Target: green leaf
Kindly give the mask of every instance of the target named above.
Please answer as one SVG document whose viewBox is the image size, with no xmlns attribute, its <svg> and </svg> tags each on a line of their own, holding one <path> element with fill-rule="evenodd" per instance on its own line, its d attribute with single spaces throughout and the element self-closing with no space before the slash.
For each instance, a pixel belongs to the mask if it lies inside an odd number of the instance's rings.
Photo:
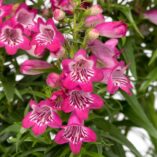
<svg viewBox="0 0 157 157">
<path fill-rule="evenodd" d="M 150 60 L 148 65 L 150 66 L 153 62 L 154 64 L 155 59 L 156 61 L 157 55 L 157 49 L 156 49 L 153 54 Z"/>
<path fill-rule="evenodd" d="M 139 90 L 141 91 L 145 91 L 147 89 L 151 82 L 157 80 L 157 69 L 155 66 L 155 68 L 151 70 L 149 74 L 147 76 L 145 80 L 147 80 L 143 82 Z"/>
<path fill-rule="evenodd" d="M 21 94 L 17 88 L 15 88 L 15 93 L 18 97 L 19 99 L 23 101 L 22 95 Z"/>
<path fill-rule="evenodd" d="M 156 140 L 157 138 L 157 129 L 155 128 L 154 127 L 151 122 L 147 117 L 142 108 L 140 103 L 138 101 L 135 95 L 129 96 L 125 93 L 123 93 L 124 96 L 126 100 L 132 109 L 135 114 L 136 118 L 136 120 L 134 122 L 140 126 L 141 126 L 147 130 L 151 136 L 155 138 Z M 134 118 L 133 116 L 132 118 Z M 132 120 L 131 118 L 130 120 Z"/>
<path fill-rule="evenodd" d="M 124 145 L 128 147 L 137 157 L 142 157 L 142 156 L 134 146 L 121 132 L 118 128 L 106 121 L 102 119 L 95 119 L 95 123 L 97 127 L 103 130 L 106 134 L 104 134 L 105 138 L 108 138 L 122 145 Z"/>
<path fill-rule="evenodd" d="M 15 77 L 12 73 L 11 75 L 9 75 L 6 77 L 1 77 L 2 85 L 4 89 L 5 94 L 7 98 L 8 102 L 12 102 L 14 97 L 15 87 Z"/>
<path fill-rule="evenodd" d="M 134 39 L 130 38 L 127 38 L 127 41 L 125 45 L 123 55 L 126 62 L 126 63 L 130 65 L 131 66 L 129 66 L 132 73 L 136 80 L 137 78 L 136 65 L 134 51 L 135 47 L 134 49 L 135 46 L 135 42 Z"/>
<path fill-rule="evenodd" d="M 5 133 L 15 132 L 15 133 L 19 132 L 19 131 L 21 127 L 22 126 L 18 123 L 16 123 L 14 124 L 9 126 L 0 132 L 0 136 L 1 135 Z"/>
</svg>

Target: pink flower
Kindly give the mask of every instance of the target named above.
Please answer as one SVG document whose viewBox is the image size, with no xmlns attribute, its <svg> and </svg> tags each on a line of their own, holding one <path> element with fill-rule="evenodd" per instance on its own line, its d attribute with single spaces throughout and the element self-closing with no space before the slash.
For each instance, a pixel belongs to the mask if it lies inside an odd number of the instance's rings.
<svg viewBox="0 0 157 157">
<path fill-rule="evenodd" d="M 147 10 L 144 14 L 144 17 L 153 23 L 157 25 L 157 9 L 153 9 L 148 11 Z"/>
<path fill-rule="evenodd" d="M 51 127 L 52 128 L 60 128 L 62 124 L 62 122 L 60 118 L 57 114 L 57 113 L 53 111 L 52 107 L 50 106 L 49 101 L 45 100 L 39 102 L 39 104 L 38 105 L 35 101 L 31 100 L 29 104 L 32 109 L 32 111 L 27 114 L 24 118 L 22 122 L 22 126 L 25 128 L 29 128 L 32 127 L 32 130 L 36 136 L 39 135 L 43 134 L 46 130 L 47 126 Z"/>
<path fill-rule="evenodd" d="M 104 44 L 104 46 L 106 46 L 109 50 L 110 48 L 111 54 L 113 57 L 118 57 L 122 54 L 121 53 L 116 46 L 118 45 L 118 39 L 111 39 L 107 40 Z"/>
<path fill-rule="evenodd" d="M 46 23 L 44 22 L 40 19 L 38 21 L 38 33 L 35 34 L 32 40 L 32 45 L 36 45 L 35 52 L 35 54 L 42 55 L 44 51 L 46 48 L 51 51 L 53 52 L 58 51 L 61 47 L 61 46 L 64 42 L 64 38 L 62 34 L 59 32 L 55 26 L 55 25 L 52 19 L 49 19 Z"/>
<path fill-rule="evenodd" d="M 68 89 L 73 89 L 78 86 L 81 87 L 82 90 L 87 91 L 87 92 L 92 91 L 92 83 L 98 81 L 100 81 L 102 78 L 102 73 L 96 67 L 96 61 L 94 57 L 93 56 L 88 58 L 87 57 L 86 51 L 82 49 L 80 49 L 75 55 L 73 59 L 64 59 L 62 63 L 63 69 L 63 73 L 65 78 L 63 80 L 63 85 Z"/>
<path fill-rule="evenodd" d="M 30 45 L 30 41 L 25 37 L 23 33 L 23 29 L 19 26 L 17 25 L 13 26 L 11 21 L 4 23 L 0 31 L 0 47 L 5 47 L 6 51 L 9 55 L 14 55 L 17 51 L 18 49 L 29 50 L 31 48 Z"/>
<path fill-rule="evenodd" d="M 53 87 L 51 88 L 55 88 L 59 86 L 60 84 L 60 75 L 56 73 L 50 73 L 47 78 L 46 81 L 48 86 Z"/>
<path fill-rule="evenodd" d="M 127 67 L 124 64 L 124 62 L 119 62 L 114 68 L 110 69 L 104 69 L 103 74 L 104 72 L 104 79 L 100 82 L 106 83 L 107 85 L 107 90 L 110 94 L 114 94 L 119 88 L 126 92 L 127 94 L 131 95 L 131 91 L 129 91 L 133 88 L 131 84 L 129 79 L 125 76 L 124 72 L 125 72 Z"/>
<path fill-rule="evenodd" d="M 58 90 L 60 91 L 53 92 L 53 93 L 49 100 L 50 100 L 51 105 L 54 110 L 62 110 L 63 102 L 65 98 L 65 96 L 66 96 L 64 91 L 62 90 Z"/>
<path fill-rule="evenodd" d="M 118 62 L 116 58 L 120 53 L 116 47 L 118 40 L 114 39 L 111 39 L 107 41 L 108 42 L 103 43 L 99 40 L 95 40 L 89 44 L 89 47 L 94 55 L 95 55 L 98 60 L 100 60 L 102 65 L 106 68 L 110 68 L 114 67 L 117 63 Z"/>
<path fill-rule="evenodd" d="M 61 131 L 58 132 L 55 138 L 55 142 L 58 144 L 62 144 L 69 143 L 70 148 L 71 150 L 74 154 L 78 154 L 79 153 L 83 142 L 95 142 L 96 140 L 96 135 L 94 131 L 89 128 L 84 126 L 82 121 L 81 123 L 76 116 L 72 115 L 69 120 L 67 126 L 63 126 Z"/>
<path fill-rule="evenodd" d="M 112 22 L 106 22 L 99 24 L 95 27 L 98 31 L 100 35 L 100 36 L 104 36 L 110 38 L 120 38 L 125 36 L 127 31 L 127 25 L 121 21 L 116 21 Z"/>
<path fill-rule="evenodd" d="M 95 26 L 104 22 L 104 16 L 101 14 L 97 14 L 99 15 L 88 16 L 85 20 L 85 26 L 88 27 L 95 27 Z"/>
<path fill-rule="evenodd" d="M 26 4 L 22 3 L 16 11 L 15 15 L 14 15 L 13 19 L 16 24 L 21 24 L 23 26 L 24 30 L 24 31 L 27 35 L 31 35 L 29 34 L 33 31 L 37 31 L 36 25 L 37 25 L 34 20 L 35 17 L 37 13 L 37 10 L 33 9 L 30 9 Z"/>
<path fill-rule="evenodd" d="M 53 66 L 45 61 L 39 60 L 26 60 L 20 67 L 21 74 L 22 73 L 28 75 L 36 75 L 44 73 L 44 71 L 51 68 Z"/>
<path fill-rule="evenodd" d="M 12 12 L 12 9 L 13 5 L 11 4 L 7 5 L 3 5 L 1 0 L 0 5 L 0 22 L 2 22 L 2 19 L 7 16 Z"/>
<path fill-rule="evenodd" d="M 72 1 L 70 0 L 51 0 L 52 8 L 53 10 L 58 9 L 62 9 L 62 10 L 67 12 L 68 13 L 72 13 L 73 9 Z"/>
<path fill-rule="evenodd" d="M 88 114 L 90 109 L 100 109 L 102 106 L 104 102 L 103 101 L 98 95 L 90 93 L 91 92 L 85 92 L 81 90 L 77 89 L 76 89 L 69 91 L 69 92 L 66 99 L 64 100 L 63 104 L 63 108 L 62 108 L 64 112 L 68 113 L 70 112 L 74 112 L 77 117 L 81 120 L 84 120 L 88 118 Z"/>
</svg>

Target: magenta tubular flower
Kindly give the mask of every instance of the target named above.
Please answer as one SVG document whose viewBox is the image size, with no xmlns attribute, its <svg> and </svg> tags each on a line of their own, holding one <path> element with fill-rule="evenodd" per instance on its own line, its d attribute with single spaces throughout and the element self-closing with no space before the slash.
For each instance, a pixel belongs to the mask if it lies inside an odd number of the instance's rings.
<svg viewBox="0 0 157 157">
<path fill-rule="evenodd" d="M 67 113 L 72 112 L 74 112 L 77 117 L 81 120 L 84 120 L 88 118 L 88 116 L 89 110 L 94 109 L 100 109 L 103 105 L 104 102 L 103 101 L 98 95 L 90 93 L 91 92 L 85 92 L 81 90 L 77 89 L 75 89 L 70 91 L 69 92 L 67 98 L 64 100 L 62 110 L 63 108 L 63 111 Z"/>
<path fill-rule="evenodd" d="M 12 26 L 12 22 L 9 21 L 9 22 L 4 23 L 0 31 L 0 47 L 5 47 L 7 54 L 12 55 L 16 54 L 16 53 L 18 49 L 29 50 L 31 48 L 30 45 L 30 41 L 25 37 L 23 33 L 23 29 L 19 26 L 18 25 Z"/>
<path fill-rule="evenodd" d="M 129 79 L 126 77 L 124 73 L 125 73 L 127 67 L 124 64 L 124 62 L 121 62 L 117 64 L 114 68 L 110 69 L 104 69 L 103 74 L 104 72 L 104 78 L 101 82 L 108 84 L 107 85 L 107 90 L 110 94 L 114 94 L 119 88 L 126 92 L 127 94 L 131 95 L 131 89 L 133 88 Z"/>
<path fill-rule="evenodd" d="M 118 50 L 115 46 L 116 46 L 115 41 L 110 41 L 113 40 L 117 40 L 115 39 L 111 39 L 109 42 L 109 40 L 105 43 L 103 43 L 99 40 L 95 40 L 89 44 L 89 47 L 94 55 L 95 55 L 98 60 L 102 62 L 100 63 L 104 66 L 102 67 L 108 68 L 112 68 L 116 66 L 118 62 L 115 56 L 116 56 L 119 51 Z"/>
<path fill-rule="evenodd" d="M 54 110 L 62 110 L 63 102 L 66 96 L 64 91 L 62 90 L 58 90 L 60 91 L 53 92 L 53 93 L 49 100 L 50 100 L 51 105 Z"/>
<path fill-rule="evenodd" d="M 81 49 L 75 54 L 75 55 L 73 59 L 64 59 L 62 63 L 63 69 L 63 73 L 65 77 L 63 80 L 63 84 L 65 88 L 69 89 L 73 89 L 78 86 L 82 88 L 81 89 L 87 92 L 89 92 L 93 90 L 92 85 L 93 82 L 100 81 L 102 78 L 103 77 L 101 72 L 96 67 L 96 61 L 94 57 L 90 57 L 88 58 L 86 57 L 87 55 L 85 50 Z"/>
<path fill-rule="evenodd" d="M 157 9 L 154 9 L 147 11 L 144 13 L 144 17 L 154 24 L 156 24 L 157 26 Z"/>
<path fill-rule="evenodd" d="M 54 52 L 59 50 L 64 42 L 64 38 L 62 34 L 59 32 L 55 26 L 55 25 L 52 19 L 49 19 L 45 24 L 40 18 L 38 21 L 38 33 L 35 34 L 32 40 L 32 45 L 36 45 L 35 54 L 42 55 L 44 51 L 46 48 L 51 51 Z"/>
<path fill-rule="evenodd" d="M 89 128 L 84 126 L 82 122 L 73 114 L 70 118 L 67 126 L 63 126 L 61 131 L 58 132 L 55 138 L 55 142 L 58 144 L 62 144 L 69 143 L 70 148 L 71 150 L 74 154 L 78 154 L 79 153 L 83 142 L 95 142 L 96 140 L 96 135 L 94 131 Z"/>
<path fill-rule="evenodd" d="M 105 46 L 109 49 L 111 50 L 113 58 L 114 57 L 118 57 L 122 54 L 121 53 L 116 46 L 118 45 L 118 39 L 109 39 L 111 40 L 107 40 L 104 44 L 104 46 Z"/>
<path fill-rule="evenodd" d="M 44 73 L 44 71 L 51 68 L 53 66 L 45 61 L 39 60 L 26 60 L 25 62 L 21 64 L 20 69 L 20 70 L 22 74 L 31 75 L 36 75 Z"/>
<path fill-rule="evenodd" d="M 110 38 L 120 38 L 125 36 L 127 31 L 127 25 L 121 21 L 116 21 L 112 22 L 106 22 L 99 24 L 94 28 L 97 29 L 100 35 L 100 36 L 104 36 Z"/>
<path fill-rule="evenodd" d="M 26 4 L 22 3 L 16 11 L 15 15 L 14 15 L 13 19 L 16 24 L 19 24 L 23 26 L 24 30 L 24 31 L 27 35 L 31 35 L 29 34 L 33 31 L 35 31 L 36 33 L 37 29 L 37 25 L 34 20 L 35 17 L 37 13 L 37 10 L 33 9 L 30 10 L 28 6 Z"/>
<path fill-rule="evenodd" d="M 54 112 L 51 106 L 47 100 L 40 101 L 38 105 L 35 101 L 31 100 L 29 104 L 32 109 L 32 111 L 27 114 L 24 118 L 22 122 L 22 126 L 25 128 L 29 128 L 32 127 L 32 130 L 33 132 L 36 136 L 39 135 L 43 134 L 46 130 L 47 126 L 48 126 L 52 128 L 60 128 L 62 124 L 62 122 L 60 118 L 57 114 L 58 113 Z"/>
<path fill-rule="evenodd" d="M 50 73 L 47 78 L 46 81 L 48 86 L 53 87 L 51 88 L 55 88 L 59 86 L 60 84 L 60 75 L 56 73 Z"/>
<path fill-rule="evenodd" d="M 85 21 L 85 26 L 88 27 L 94 27 L 99 24 L 104 23 L 104 16 L 101 14 L 97 14 L 99 15 L 88 16 Z"/>
</svg>

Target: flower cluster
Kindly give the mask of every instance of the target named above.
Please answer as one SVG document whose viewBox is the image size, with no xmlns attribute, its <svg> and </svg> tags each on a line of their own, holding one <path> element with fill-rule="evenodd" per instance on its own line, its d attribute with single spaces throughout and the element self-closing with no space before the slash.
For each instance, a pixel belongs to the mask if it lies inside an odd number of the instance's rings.
<svg viewBox="0 0 157 157">
<path fill-rule="evenodd" d="M 55 135 L 55 142 L 59 144 L 69 143 L 72 152 L 76 154 L 80 152 L 81 146 L 83 142 L 96 142 L 96 135 L 94 131 L 84 125 L 85 122 L 88 118 L 90 111 L 95 109 L 99 109 L 103 107 L 104 101 L 100 96 L 95 93 L 94 86 L 95 82 L 107 85 L 107 90 L 110 94 L 114 94 L 119 88 L 131 95 L 131 90 L 132 86 L 129 79 L 125 73 L 127 66 L 124 62 L 120 60 L 121 51 L 117 49 L 118 39 L 119 38 L 126 36 L 127 26 L 123 21 L 106 22 L 103 15 L 103 9 L 98 5 L 93 5 L 90 3 L 81 3 L 81 8 L 87 8 L 85 16 L 85 21 L 82 26 L 88 30 L 85 34 L 85 47 L 79 46 L 75 54 L 72 49 L 71 53 L 66 49 L 68 42 L 70 39 L 57 29 L 57 25 L 52 18 L 36 18 L 38 14 L 38 10 L 32 8 L 23 3 L 18 6 L 6 5 L 1 4 L 1 19 L 2 25 L 0 29 L 0 47 L 5 47 L 6 51 L 9 55 L 13 55 L 17 53 L 18 49 L 26 50 L 28 54 L 41 59 L 48 51 L 51 57 L 55 57 L 59 66 L 56 67 L 57 70 L 53 71 L 54 66 L 46 61 L 37 59 L 30 59 L 25 61 L 20 68 L 21 73 L 28 75 L 36 75 L 44 73 L 46 71 L 52 71 L 47 77 L 46 81 L 48 86 L 49 86 L 55 90 L 50 97 L 37 103 L 33 100 L 30 100 L 29 104 L 32 110 L 24 117 L 22 124 L 24 128 L 31 128 L 35 135 L 40 135 L 44 133 L 47 127 L 62 129 Z M 51 0 L 52 9 L 51 11 L 55 20 L 64 20 L 67 13 L 72 18 L 75 13 L 75 9 L 78 4 L 75 3 L 70 0 Z M 65 113 L 70 113 L 70 117 L 68 121 L 67 125 L 62 125 L 62 120 L 58 113 L 62 111 Z M 103 43 L 100 39 L 99 36 L 107 41 Z M 76 27 L 78 26 L 72 23 L 71 27 Z M 13 14 L 9 14 L 13 8 Z M 71 29 L 69 27 L 65 26 L 67 29 Z M 75 29 L 73 32 L 76 33 Z"/>
</svg>

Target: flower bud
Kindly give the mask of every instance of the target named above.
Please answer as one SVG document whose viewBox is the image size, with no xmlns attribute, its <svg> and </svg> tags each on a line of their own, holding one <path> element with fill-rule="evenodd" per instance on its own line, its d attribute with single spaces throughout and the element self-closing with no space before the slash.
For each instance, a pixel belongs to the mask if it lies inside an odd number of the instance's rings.
<svg viewBox="0 0 157 157">
<path fill-rule="evenodd" d="M 50 68 L 51 68 L 52 65 L 44 61 L 38 60 L 27 60 L 21 65 L 20 69 L 21 73 L 28 75 L 36 75 L 44 73 L 45 71 L 46 70 Z"/>
<path fill-rule="evenodd" d="M 55 9 L 54 13 L 53 11 L 54 19 L 58 21 L 62 20 L 65 16 L 65 12 L 60 9 Z"/>
<path fill-rule="evenodd" d="M 95 27 L 95 29 L 99 32 L 100 36 L 104 36 L 110 38 L 120 38 L 125 36 L 127 31 L 127 26 L 124 22 L 120 21 L 115 21 L 113 22 L 105 22 L 100 24 Z"/>
<path fill-rule="evenodd" d="M 150 10 L 144 13 L 144 17 L 154 24 L 156 24 L 157 26 L 157 9 L 154 9 Z"/>
<path fill-rule="evenodd" d="M 101 14 L 97 14 L 99 15 L 89 16 L 87 17 L 85 21 L 85 26 L 88 27 L 95 27 L 95 26 L 104 22 L 104 16 Z"/>
<path fill-rule="evenodd" d="M 59 75 L 55 73 L 50 73 L 47 78 L 46 81 L 47 85 L 53 88 L 58 87 L 60 83 L 60 75 Z"/>
<path fill-rule="evenodd" d="M 90 15 L 95 15 L 100 14 L 104 11 L 103 10 L 100 5 L 93 5 L 90 9 Z"/>
<path fill-rule="evenodd" d="M 99 32 L 95 29 L 91 29 L 88 33 L 88 39 L 90 40 L 94 40 L 98 38 L 99 36 Z"/>
</svg>

